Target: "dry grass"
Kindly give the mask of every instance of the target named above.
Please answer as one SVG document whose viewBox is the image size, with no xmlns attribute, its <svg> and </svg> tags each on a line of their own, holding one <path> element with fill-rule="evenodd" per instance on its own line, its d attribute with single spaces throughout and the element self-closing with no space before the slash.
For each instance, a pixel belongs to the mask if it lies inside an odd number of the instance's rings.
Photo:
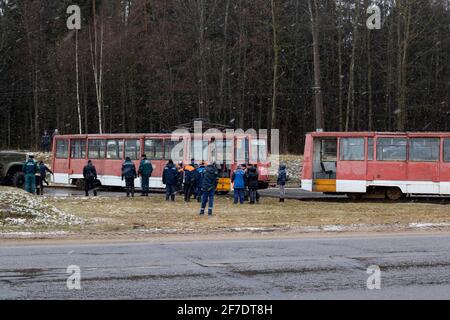
<svg viewBox="0 0 450 320">
<path fill-rule="evenodd" d="M 251 228 L 286 229 L 313 226 L 342 225 L 388 225 L 395 224 L 406 225 L 412 223 L 450 223 L 450 206 L 433 203 L 412 203 L 364 202 L 358 203 L 344 202 L 305 202 L 294 200 L 289 200 L 283 204 L 279 204 L 276 199 L 263 199 L 261 204 L 255 205 L 233 205 L 229 198 L 221 197 L 217 199 L 213 218 L 198 217 L 199 204 L 195 202 L 185 204 L 180 198 L 174 203 L 165 202 L 162 195 L 158 195 L 147 198 L 91 198 L 87 200 L 83 198 L 49 199 L 49 203 L 66 212 L 71 213 L 88 221 L 82 228 L 81 232 L 126 232 L 132 230 L 138 231 L 170 233 L 199 233 L 232 231 L 236 228 L 241 229 Z"/>
</svg>

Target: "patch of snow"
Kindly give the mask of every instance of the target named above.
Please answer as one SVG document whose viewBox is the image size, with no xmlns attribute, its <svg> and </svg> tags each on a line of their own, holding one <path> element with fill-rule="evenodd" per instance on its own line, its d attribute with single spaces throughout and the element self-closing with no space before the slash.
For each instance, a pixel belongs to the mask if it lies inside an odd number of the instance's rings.
<svg viewBox="0 0 450 320">
<path fill-rule="evenodd" d="M 176 229 L 160 228 L 149 228 L 145 229 L 138 229 L 139 232 L 148 233 L 176 233 L 180 230 Z"/>
<path fill-rule="evenodd" d="M 70 214 L 65 213 L 53 206 L 45 203 L 45 199 L 44 198 L 27 193 L 22 190 L 10 188 L 0 189 L 0 221 L 4 227 L 10 225 L 22 225 L 26 226 L 39 225 L 59 225 L 77 225 L 85 223 L 82 219 Z"/>
<path fill-rule="evenodd" d="M 4 219 L 5 224 L 18 225 L 22 225 L 26 223 L 27 219 L 21 218 L 8 218 Z"/>
<path fill-rule="evenodd" d="M 327 225 L 322 227 L 322 230 L 328 232 L 342 232 L 349 228 L 347 228 L 341 225 Z"/>
<path fill-rule="evenodd" d="M 69 232 L 63 231 L 54 231 L 52 232 L 11 232 L 1 233 L 2 236 L 26 237 L 45 236 L 54 236 L 65 235 L 69 234 Z"/>
<path fill-rule="evenodd" d="M 229 229 L 232 231 L 239 232 L 246 232 L 250 231 L 251 232 L 265 232 L 272 231 L 276 230 L 273 228 L 255 227 L 236 227 L 238 228 L 233 228 Z"/>
<path fill-rule="evenodd" d="M 426 228 L 443 227 L 450 227 L 450 223 L 410 223 L 408 226 L 411 228 Z"/>
</svg>

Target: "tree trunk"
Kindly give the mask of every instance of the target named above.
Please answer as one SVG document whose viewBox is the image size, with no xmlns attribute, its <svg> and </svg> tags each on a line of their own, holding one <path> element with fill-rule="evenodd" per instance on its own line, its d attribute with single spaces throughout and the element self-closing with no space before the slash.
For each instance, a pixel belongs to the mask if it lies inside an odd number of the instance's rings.
<svg viewBox="0 0 450 320">
<path fill-rule="evenodd" d="M 355 128 L 355 124 L 356 118 L 355 120 L 354 93 L 354 74 L 356 55 L 356 51 L 358 39 L 358 33 L 359 13 L 360 5 L 359 1 L 360 0 L 356 1 L 355 16 L 355 20 L 353 25 L 352 46 L 352 52 L 350 65 L 349 76 L 349 84 L 347 98 L 346 122 L 345 127 L 345 131 L 354 130 Z"/>
<path fill-rule="evenodd" d="M 94 43 L 92 43 L 91 32 L 89 32 L 91 57 L 93 71 L 94 75 L 94 79 L 96 94 L 96 98 L 98 113 L 98 122 L 99 134 L 103 134 L 103 122 L 102 99 L 102 70 L 103 56 L 102 58 L 103 50 L 103 26 L 101 26 L 100 53 L 100 62 L 98 62 L 97 47 L 98 47 L 97 36 L 96 11 L 95 13 L 95 0 L 93 0 L 93 19 L 94 39 Z"/>
<path fill-rule="evenodd" d="M 398 46 L 398 108 L 397 131 L 405 131 L 407 126 L 407 110 L 406 105 L 407 83 L 407 56 L 409 41 L 411 14 L 411 6 L 407 1 L 406 3 L 402 0 L 398 0 L 398 22 L 397 26 Z M 402 17 L 406 17 L 403 25 Z"/>
<path fill-rule="evenodd" d="M 279 60 L 279 52 L 278 39 L 277 30 L 276 9 L 276 5 L 275 0 L 271 0 L 272 21 L 273 41 L 273 51 L 274 55 L 273 72 L 273 80 L 272 97 L 271 120 L 271 124 L 270 128 L 274 130 L 277 126 L 277 98 L 278 82 L 279 74 L 278 76 Z"/>
<path fill-rule="evenodd" d="M 319 28 L 319 15 L 318 11 L 319 9 L 317 0 L 309 0 L 308 2 L 310 15 L 311 19 L 311 24 L 313 43 L 314 67 L 314 84 L 315 106 L 315 124 L 316 130 L 324 130 L 325 128 L 323 100 L 321 85 L 321 72 L 320 59 L 319 36 L 320 31 Z M 310 2 L 313 1 L 313 4 Z"/>
<path fill-rule="evenodd" d="M 82 132 L 82 124 L 81 109 L 80 104 L 79 85 L 79 73 L 78 54 L 78 30 L 75 30 L 75 47 L 76 75 L 76 87 L 77 103 L 78 121 L 79 133 L 81 136 Z"/>
<path fill-rule="evenodd" d="M 337 19 L 339 20 L 337 27 L 338 33 L 337 31 L 338 43 L 338 77 L 339 77 L 338 81 L 339 85 L 338 94 L 338 101 L 339 123 L 339 131 L 343 131 L 344 127 L 343 110 L 343 72 L 342 49 L 342 10 L 340 0 L 338 3 L 334 2 L 337 8 L 338 15 Z"/>
<path fill-rule="evenodd" d="M 226 57 L 228 37 L 228 22 L 229 14 L 230 0 L 227 0 L 226 5 L 224 23 L 223 36 L 224 38 L 222 52 L 222 62 L 220 78 L 220 83 L 219 94 L 221 112 L 223 117 L 224 122 L 226 119 L 226 109 L 224 105 L 224 93 L 225 79 L 225 75 L 227 67 L 227 57 Z"/>
<path fill-rule="evenodd" d="M 367 93 L 368 105 L 368 127 L 367 127 L 369 131 L 373 131 L 373 112 L 372 89 L 372 54 L 371 49 L 372 51 L 371 40 L 371 32 L 372 31 L 367 28 L 367 89 L 368 95 Z M 367 8 L 369 4 L 367 0 L 365 2 L 365 7 Z"/>
<path fill-rule="evenodd" d="M 199 65 L 200 81 L 199 104 L 199 116 L 209 118 L 207 90 L 206 62 L 205 59 L 205 0 L 199 0 L 199 53 L 200 67 Z"/>
</svg>

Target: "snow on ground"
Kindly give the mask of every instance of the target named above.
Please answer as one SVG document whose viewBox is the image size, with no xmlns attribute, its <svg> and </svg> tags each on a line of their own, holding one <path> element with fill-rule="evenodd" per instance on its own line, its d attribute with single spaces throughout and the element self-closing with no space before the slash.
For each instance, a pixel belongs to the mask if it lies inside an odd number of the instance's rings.
<svg viewBox="0 0 450 320">
<path fill-rule="evenodd" d="M 29 194 L 22 190 L 14 188 L 0 187 L 0 227 L 18 226 L 22 226 L 26 227 L 42 225 L 45 226 L 65 226 L 78 225 L 83 223 L 83 220 L 79 218 L 64 212 L 51 205 L 45 203 L 45 199 L 41 197 Z"/>
<path fill-rule="evenodd" d="M 435 228 L 446 227 L 450 227 L 450 223 L 410 223 L 409 226 L 411 228 L 416 228 L 420 229 L 427 228 Z"/>
<path fill-rule="evenodd" d="M 37 237 L 62 236 L 69 235 L 70 233 L 66 231 L 54 231 L 52 232 L 7 232 L 1 233 L 2 237 L 6 237 L 7 238 L 11 237 L 13 238 L 17 237 L 24 238 L 28 237 L 33 238 Z"/>
</svg>

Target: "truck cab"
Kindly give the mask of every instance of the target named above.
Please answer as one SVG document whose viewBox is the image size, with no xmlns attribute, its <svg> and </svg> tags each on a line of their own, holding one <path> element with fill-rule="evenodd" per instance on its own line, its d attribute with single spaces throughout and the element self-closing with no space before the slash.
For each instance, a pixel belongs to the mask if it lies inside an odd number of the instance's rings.
<svg viewBox="0 0 450 320">
<path fill-rule="evenodd" d="M 24 175 L 22 171 L 22 167 L 27 158 L 27 154 L 23 152 L 7 151 L 0 151 L 0 183 L 6 185 L 12 185 L 19 188 L 23 187 L 24 183 Z"/>
</svg>

